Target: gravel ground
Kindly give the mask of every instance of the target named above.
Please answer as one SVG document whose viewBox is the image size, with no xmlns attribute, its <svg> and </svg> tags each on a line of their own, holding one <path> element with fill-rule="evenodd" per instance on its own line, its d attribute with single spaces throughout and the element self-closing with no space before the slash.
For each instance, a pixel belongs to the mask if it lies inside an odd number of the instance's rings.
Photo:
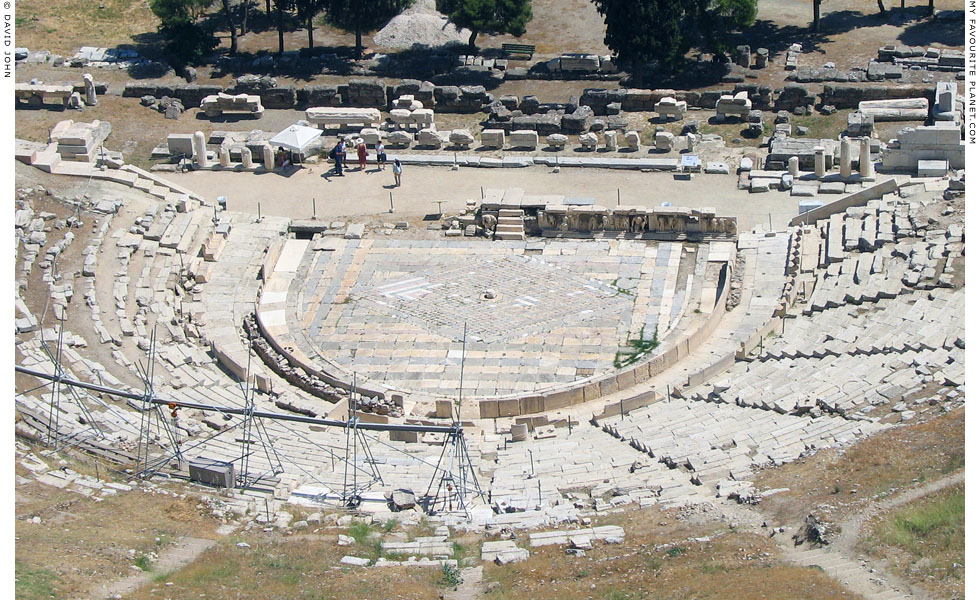
<svg viewBox="0 0 980 600">
<path fill-rule="evenodd" d="M 470 34 L 469 29 L 459 29 L 435 9 L 435 0 L 419 0 L 411 7 L 392 19 L 386 26 L 377 32 L 373 39 L 375 45 L 384 48 L 407 48 L 417 45 L 432 47 L 455 43 L 466 43 Z"/>
</svg>

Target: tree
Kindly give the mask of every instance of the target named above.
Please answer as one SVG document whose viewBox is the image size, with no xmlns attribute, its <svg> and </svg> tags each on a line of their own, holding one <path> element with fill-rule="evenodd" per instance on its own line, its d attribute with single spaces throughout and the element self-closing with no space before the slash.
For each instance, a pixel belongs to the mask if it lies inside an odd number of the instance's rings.
<svg viewBox="0 0 980 600">
<path fill-rule="evenodd" d="M 757 14 L 757 0 L 690 0 L 685 11 L 683 29 L 688 35 L 685 51 L 690 47 L 697 45 L 716 55 L 731 50 L 731 45 L 723 36 L 735 30 L 749 27 L 755 22 Z"/>
<path fill-rule="evenodd" d="M 618 61 L 629 64 L 635 85 L 639 86 L 642 82 L 642 64 L 656 59 L 663 65 L 674 65 L 687 50 L 681 30 L 681 23 L 686 3 L 682 0 L 592 0 L 606 25 L 605 43 L 615 54 Z"/>
<path fill-rule="evenodd" d="M 199 23 L 199 18 L 210 4 L 210 0 L 150 0 L 151 11 L 162 21 L 158 30 L 167 41 L 166 50 L 178 67 L 195 62 L 206 53 L 217 47 L 218 41 L 211 30 L 207 29 Z"/>
<path fill-rule="evenodd" d="M 326 0 L 327 20 L 330 24 L 343 30 L 355 34 L 355 57 L 359 59 L 362 55 L 363 47 L 362 37 L 364 33 L 376 30 L 411 4 L 413 0 Z"/>
<path fill-rule="evenodd" d="M 450 21 L 458 27 L 470 29 L 471 33 L 468 43 L 472 50 L 476 52 L 476 39 L 479 34 L 493 34 L 506 33 L 518 37 L 524 34 L 528 23 L 533 16 L 531 4 L 531 0 L 436 0 L 436 9 L 447 15 Z"/>
<path fill-rule="evenodd" d="M 233 55 L 237 54 L 238 47 L 237 38 L 237 33 L 236 28 L 237 24 L 232 9 L 230 0 L 221 0 L 222 10 L 228 23 L 231 38 L 230 41 L 230 49 L 229 53 Z"/>
<path fill-rule="evenodd" d="M 326 0 L 295 0 L 296 6 L 297 14 L 306 27 L 308 34 L 308 40 L 309 48 L 312 49 L 314 45 L 313 35 L 314 27 L 313 22 L 317 14 L 322 11 L 326 3 Z"/>
<path fill-rule="evenodd" d="M 294 0 L 273 0 L 275 5 L 277 16 L 277 21 L 278 41 L 279 47 L 278 54 L 282 55 L 284 51 L 284 13 L 292 9 L 294 4 Z"/>
<path fill-rule="evenodd" d="M 820 21 L 820 8 L 821 0 L 812 0 L 813 12 L 813 19 L 811 27 L 812 31 L 817 32 L 819 31 Z"/>
</svg>

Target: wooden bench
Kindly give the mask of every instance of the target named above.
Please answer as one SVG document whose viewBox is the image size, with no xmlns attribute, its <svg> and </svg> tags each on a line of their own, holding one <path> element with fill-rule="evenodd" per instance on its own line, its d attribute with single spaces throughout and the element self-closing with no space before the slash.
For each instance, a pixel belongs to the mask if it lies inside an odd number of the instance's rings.
<svg viewBox="0 0 980 600">
<path fill-rule="evenodd" d="M 501 48 L 504 52 L 510 55 L 517 55 L 526 56 L 528 60 L 533 56 L 535 49 L 534 45 L 503 43 Z"/>
</svg>

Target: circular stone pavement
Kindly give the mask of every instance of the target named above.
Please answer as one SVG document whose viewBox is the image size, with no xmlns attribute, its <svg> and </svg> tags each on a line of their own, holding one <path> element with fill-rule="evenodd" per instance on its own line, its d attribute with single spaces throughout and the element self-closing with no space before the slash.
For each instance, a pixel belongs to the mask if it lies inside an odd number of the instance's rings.
<svg viewBox="0 0 980 600">
<path fill-rule="evenodd" d="M 387 238 L 358 240 L 326 239 L 308 243 L 288 292 L 286 315 L 293 338 L 307 356 L 320 357 L 352 374 L 396 389 L 436 396 L 455 397 L 459 392 L 464 329 L 466 334 L 462 395 L 481 398 L 547 389 L 614 369 L 630 349 L 628 340 L 651 339 L 655 331 L 661 340 L 675 327 L 691 301 L 690 311 L 695 310 L 701 286 L 693 287 L 696 272 L 703 271 L 707 245 L 616 240 L 581 241 L 491 242 L 483 240 L 400 240 Z"/>
</svg>

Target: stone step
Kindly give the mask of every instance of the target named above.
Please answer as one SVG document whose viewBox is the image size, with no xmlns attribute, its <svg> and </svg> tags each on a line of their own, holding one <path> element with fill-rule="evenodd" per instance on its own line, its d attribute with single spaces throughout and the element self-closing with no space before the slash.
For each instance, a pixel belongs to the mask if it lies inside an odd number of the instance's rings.
<svg viewBox="0 0 980 600">
<path fill-rule="evenodd" d="M 165 199 L 170 192 L 169 188 L 162 186 L 154 184 L 148 191 L 148 193 L 156 197 L 161 199 Z"/>
<path fill-rule="evenodd" d="M 155 185 L 153 181 L 140 177 L 138 177 L 132 184 L 134 188 L 144 191 L 149 191 Z"/>
<path fill-rule="evenodd" d="M 498 227 L 500 224 L 517 225 L 523 227 L 523 218 L 519 217 L 501 217 L 498 221 Z"/>
<path fill-rule="evenodd" d="M 513 241 L 523 241 L 526 239 L 523 232 L 518 233 L 512 232 L 498 232 L 495 236 L 498 240 Z"/>
<path fill-rule="evenodd" d="M 502 219 L 507 218 L 517 217 L 523 219 L 524 215 L 524 211 L 520 209 L 500 209 L 498 212 L 498 218 Z"/>
<path fill-rule="evenodd" d="M 521 225 L 498 224 L 495 231 L 499 234 L 504 232 L 517 233 L 524 233 L 524 229 Z"/>
<path fill-rule="evenodd" d="M 51 173 L 54 168 L 61 162 L 61 157 L 55 150 L 46 150 L 38 153 L 34 159 L 33 166 L 45 172 Z"/>
</svg>

